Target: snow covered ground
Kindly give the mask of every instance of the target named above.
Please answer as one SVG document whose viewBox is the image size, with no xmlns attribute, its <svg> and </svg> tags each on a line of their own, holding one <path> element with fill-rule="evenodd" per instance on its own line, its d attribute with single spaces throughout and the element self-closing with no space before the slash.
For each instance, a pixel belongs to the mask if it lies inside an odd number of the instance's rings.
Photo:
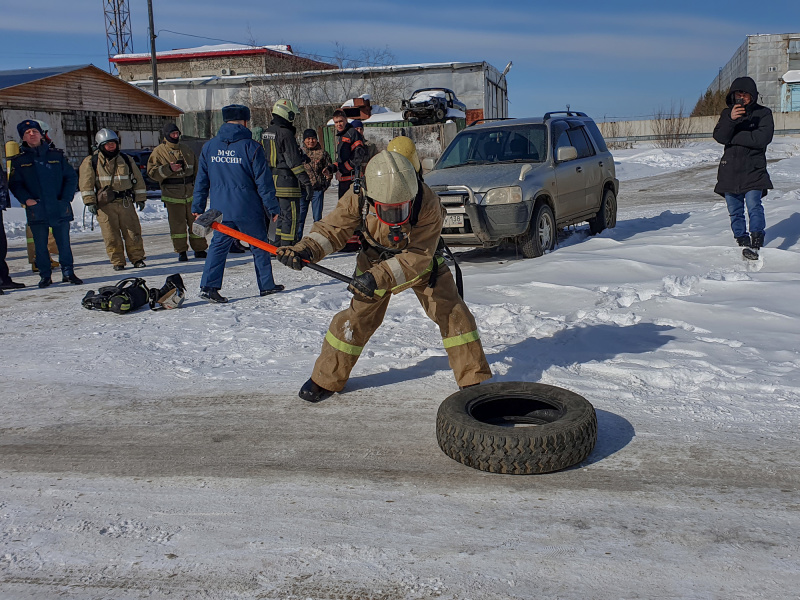
<svg viewBox="0 0 800 600">
<path fill-rule="evenodd" d="M 73 248 L 85 286 L 34 287 L 13 210 L 6 213 L 12 275 L 32 287 L 0 296 L 2 385 L 0 396 L 0 598 L 234 598 L 317 599 L 742 598 L 796 598 L 800 583 L 800 521 L 798 435 L 800 424 L 800 138 L 780 138 L 770 147 L 770 169 L 776 188 L 765 200 L 768 229 L 761 261 L 746 262 L 734 246 L 725 204 L 711 196 L 720 146 L 707 142 L 669 151 L 650 147 L 614 152 L 621 183 L 619 225 L 592 238 L 584 226 L 564 235 L 555 252 L 534 260 L 520 260 L 513 249 L 460 251 L 467 300 L 474 312 L 496 381 L 539 381 L 571 389 L 593 402 L 599 421 L 598 445 L 585 462 L 563 472 L 526 477 L 492 475 L 457 464 L 438 450 L 434 428 L 437 405 L 456 389 L 438 333 L 409 291 L 393 298 L 384 324 L 369 343 L 345 392 L 309 406 L 295 396 L 310 372 L 330 318 L 350 300 L 344 285 L 310 271 L 292 272 L 275 263 L 276 279 L 287 292 L 259 298 L 251 260 L 231 255 L 223 291 L 233 302 L 210 306 L 195 297 L 203 264 L 175 262 L 158 202 L 149 204 L 145 229 L 148 268 L 129 272 L 160 286 L 169 273 L 181 272 L 192 294 L 182 310 L 117 315 L 80 309 L 84 291 L 120 279 L 108 265 L 98 232 L 75 232 Z M 330 268 L 349 273 L 354 256 L 341 253 L 323 261 Z M 663 201 L 649 195 L 654 182 L 670 191 Z"/>
</svg>

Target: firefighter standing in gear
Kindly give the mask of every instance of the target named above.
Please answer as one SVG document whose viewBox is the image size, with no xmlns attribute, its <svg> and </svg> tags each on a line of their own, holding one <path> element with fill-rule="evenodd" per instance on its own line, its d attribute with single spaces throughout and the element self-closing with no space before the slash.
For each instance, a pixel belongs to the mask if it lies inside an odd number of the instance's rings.
<svg viewBox="0 0 800 600">
<path fill-rule="evenodd" d="M 98 150 L 83 160 L 79 170 L 79 186 L 83 200 L 89 211 L 96 215 L 104 240 L 107 253 L 115 270 L 123 270 L 125 266 L 125 252 L 135 268 L 145 267 L 145 254 L 139 219 L 136 210 L 143 211 L 146 199 L 146 186 L 139 169 L 131 158 L 120 152 L 118 136 L 112 130 L 104 128 L 97 132 L 95 139 Z M 98 195 L 101 191 L 107 199 L 98 203 Z"/>
<path fill-rule="evenodd" d="M 301 186 L 310 198 L 313 194 L 312 184 L 303 164 L 305 159 L 296 140 L 296 130 L 293 123 L 298 111 L 296 104 L 289 99 L 280 99 L 274 105 L 272 111 L 273 116 L 269 127 L 262 133 L 262 144 L 271 170 L 280 209 L 280 213 L 277 223 L 277 246 L 288 246 L 294 244 L 298 235 L 297 230 L 300 199 L 302 195 Z"/>
<path fill-rule="evenodd" d="M 336 162 L 330 166 L 329 173 L 337 175 L 338 183 L 338 197 L 342 198 L 352 185 L 354 177 L 361 168 L 366 158 L 366 151 L 363 137 L 348 121 L 345 112 L 340 109 L 333 113 L 334 126 L 338 140 L 336 151 Z"/>
<path fill-rule="evenodd" d="M 292 247 L 279 248 L 277 255 L 282 263 L 295 269 L 303 269 L 305 259 L 314 263 L 343 247 L 356 228 L 362 228 L 364 241 L 357 257 L 356 272 L 348 289 L 354 294 L 349 307 L 334 316 L 310 378 L 300 389 L 300 397 L 313 403 L 343 389 L 366 343 L 382 322 L 391 296 L 409 288 L 414 291 L 427 314 L 439 326 L 452 370 L 460 388 L 474 385 L 492 377 L 482 346 L 474 317 L 459 294 L 451 272 L 438 252 L 444 212 L 438 197 L 420 181 L 410 162 L 398 153 L 385 151 L 376 155 L 367 166 L 364 197 L 351 190 L 342 197 L 334 210 L 314 225 L 309 235 Z"/>
<path fill-rule="evenodd" d="M 173 123 L 168 123 L 162 130 L 163 141 L 153 150 L 148 161 L 147 170 L 149 177 L 160 184 L 163 201 L 167 210 L 169 227 L 174 250 L 178 255 L 178 260 L 182 262 L 188 261 L 187 250 L 191 247 L 196 258 L 206 258 L 208 245 L 205 238 L 192 233 L 193 216 L 191 210 L 191 206 L 193 199 L 194 183 L 197 171 L 197 159 L 195 153 L 184 143 L 180 142 L 181 130 Z"/>
</svg>

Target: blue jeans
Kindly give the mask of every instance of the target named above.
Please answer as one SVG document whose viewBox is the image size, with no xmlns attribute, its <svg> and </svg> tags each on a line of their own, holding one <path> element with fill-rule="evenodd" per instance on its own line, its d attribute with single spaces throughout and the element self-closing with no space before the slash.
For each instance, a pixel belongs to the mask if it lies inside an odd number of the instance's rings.
<svg viewBox="0 0 800 600">
<path fill-rule="evenodd" d="M 210 244 L 201 280 L 201 288 L 211 288 L 219 290 L 222 286 L 225 264 L 227 256 L 234 238 L 215 230 Z M 272 272 L 270 254 L 263 250 L 250 246 L 254 259 L 254 265 L 260 292 L 273 289 L 275 285 Z M 224 225 L 261 240 L 267 240 L 266 222 L 241 223 L 227 222 L 222 221 Z"/>
<path fill-rule="evenodd" d="M 747 228 L 744 213 L 745 204 L 747 208 L 751 233 L 763 233 L 766 225 L 764 211 L 762 204 L 762 190 L 752 190 L 745 193 L 739 194 L 726 193 L 725 197 L 731 221 L 731 226 L 734 237 L 738 238 L 747 235 Z"/>
<path fill-rule="evenodd" d="M 313 195 L 310 201 L 306 196 L 305 190 L 302 190 L 302 194 L 300 202 L 297 230 L 297 235 L 296 240 L 299 241 L 303 236 L 304 226 L 310 203 L 312 210 L 312 217 L 314 222 L 321 220 L 323 208 L 324 190 L 314 190 Z"/>
<path fill-rule="evenodd" d="M 36 266 L 39 270 L 40 278 L 50 278 L 52 274 L 51 259 L 48 247 L 49 230 L 52 229 L 54 239 L 58 249 L 60 266 L 63 275 L 68 277 L 74 273 L 74 261 L 69 238 L 69 221 L 51 225 L 45 224 L 29 224 L 33 236 L 36 258 Z"/>
</svg>

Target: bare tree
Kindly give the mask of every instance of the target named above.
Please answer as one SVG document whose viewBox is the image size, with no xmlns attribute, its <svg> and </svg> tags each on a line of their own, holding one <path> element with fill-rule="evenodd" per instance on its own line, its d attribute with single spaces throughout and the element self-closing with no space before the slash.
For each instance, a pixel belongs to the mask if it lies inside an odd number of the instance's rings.
<svg viewBox="0 0 800 600">
<path fill-rule="evenodd" d="M 673 102 L 668 109 L 661 107 L 654 112 L 653 117 L 653 132 L 656 137 L 655 142 L 656 146 L 663 148 L 676 148 L 683 147 L 692 129 L 692 123 L 690 118 L 685 112 L 683 102 L 676 108 Z"/>
<path fill-rule="evenodd" d="M 298 129 L 315 128 L 327 122 L 332 112 L 348 100 L 368 93 L 373 104 L 399 108 L 407 83 L 390 73 L 372 71 L 369 67 L 389 66 L 395 62 L 395 57 L 388 48 L 363 48 L 354 56 L 342 44 L 336 43 L 332 58 L 308 54 L 297 54 L 290 60 L 282 59 L 278 65 L 265 57 L 263 78 L 254 77 L 246 90 L 242 90 L 237 96 L 237 100 L 251 107 L 253 126 L 266 127 L 271 119 L 271 108 L 278 99 L 287 98 L 295 102 L 301 110 L 295 122 Z M 314 73 L 312 61 L 324 63 L 336 65 L 336 70 Z M 249 44 L 258 45 L 251 33 Z"/>
<path fill-rule="evenodd" d="M 601 130 L 609 148 L 614 149 L 624 149 L 631 148 L 633 144 L 628 139 L 631 135 L 631 126 L 629 122 L 621 121 L 605 121 L 599 124 Z"/>
</svg>

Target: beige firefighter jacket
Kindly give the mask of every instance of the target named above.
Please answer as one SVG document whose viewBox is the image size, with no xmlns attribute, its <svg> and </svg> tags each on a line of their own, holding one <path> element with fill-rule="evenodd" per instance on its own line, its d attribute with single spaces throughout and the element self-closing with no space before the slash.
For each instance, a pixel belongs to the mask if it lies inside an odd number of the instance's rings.
<svg viewBox="0 0 800 600">
<path fill-rule="evenodd" d="M 123 157 L 122 153 L 109 160 L 98 150 L 97 172 L 93 172 L 92 163 L 93 154 L 85 158 L 79 168 L 79 188 L 85 205 L 96 204 L 96 191 L 110 184 L 115 192 L 121 192 L 132 190 L 133 202 L 146 202 L 146 185 L 140 171 L 131 157 Z M 136 171 L 131 171 L 132 166 Z"/>
<path fill-rule="evenodd" d="M 423 187 L 422 204 L 416 224 L 412 228 L 410 221 L 400 226 L 408 240 L 393 245 L 389 240 L 389 227 L 378 219 L 371 205 L 366 220 L 366 227 L 372 237 L 383 246 L 402 250 L 391 257 L 381 257 L 379 250 L 360 251 L 358 261 L 359 271 L 370 270 L 378 286 L 377 294 L 382 295 L 388 292 L 397 293 L 406 289 L 428 277 L 434 266 L 438 267 L 441 262 L 435 255 L 439 243 L 445 210 L 441 205 L 438 197 L 426 184 L 420 183 Z M 361 227 L 361 216 L 359 210 L 359 197 L 350 189 L 339 201 L 335 209 L 313 225 L 312 231 L 295 246 L 297 250 L 308 249 L 312 254 L 314 263 L 326 256 L 341 249 L 353 234 L 354 230 Z"/>
<path fill-rule="evenodd" d="M 162 191 L 162 199 L 167 202 L 171 199 L 189 199 L 193 198 L 194 184 L 198 163 L 196 155 L 187 144 L 179 142 L 175 143 L 163 140 L 152 152 L 148 161 L 147 170 L 149 177 L 159 183 Z M 181 162 L 185 164 L 184 168 L 176 172 L 172 171 L 168 163 Z"/>
</svg>

